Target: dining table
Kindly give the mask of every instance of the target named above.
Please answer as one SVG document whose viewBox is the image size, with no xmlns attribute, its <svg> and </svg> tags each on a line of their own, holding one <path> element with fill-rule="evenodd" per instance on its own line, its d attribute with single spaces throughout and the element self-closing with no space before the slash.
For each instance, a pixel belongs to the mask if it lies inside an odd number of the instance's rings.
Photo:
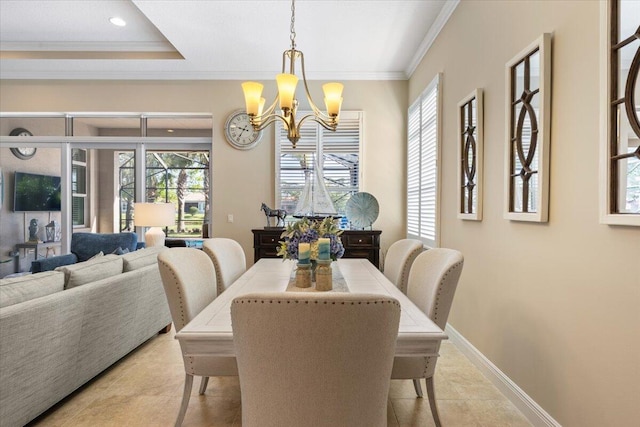
<svg viewBox="0 0 640 427">
<path fill-rule="evenodd" d="M 271 258 L 263 258 L 248 269 L 228 288 L 217 297 L 175 335 L 185 356 L 235 356 L 230 308 L 234 298 L 251 293 L 260 292 L 315 292 L 314 288 L 297 288 L 295 280 L 296 261 Z M 332 290 L 327 292 L 343 292 L 377 294 L 392 297 L 399 301 L 401 308 L 400 324 L 396 344 L 396 357 L 437 356 L 441 341 L 448 338 L 443 330 L 437 325 L 389 280 L 367 259 L 349 258 L 331 262 L 334 286 Z"/>
</svg>

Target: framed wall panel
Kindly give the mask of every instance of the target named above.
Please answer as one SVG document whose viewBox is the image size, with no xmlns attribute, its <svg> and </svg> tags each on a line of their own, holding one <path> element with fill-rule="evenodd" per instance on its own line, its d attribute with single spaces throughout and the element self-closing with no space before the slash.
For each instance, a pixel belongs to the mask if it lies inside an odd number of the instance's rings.
<svg viewBox="0 0 640 427">
<path fill-rule="evenodd" d="M 458 218 L 466 220 L 482 220 L 483 174 L 483 89 L 476 89 L 458 103 L 458 130 L 459 134 L 458 147 L 458 189 L 459 193 Z"/>
<path fill-rule="evenodd" d="M 550 126 L 551 66 L 551 34 L 545 33 L 506 64 L 506 104 L 505 195 L 505 210 L 504 217 L 511 220 L 541 222 L 548 222 Z"/>
<path fill-rule="evenodd" d="M 608 0 L 601 3 L 601 132 L 600 221 L 607 224 L 640 226 L 640 2 L 633 1 Z"/>
</svg>

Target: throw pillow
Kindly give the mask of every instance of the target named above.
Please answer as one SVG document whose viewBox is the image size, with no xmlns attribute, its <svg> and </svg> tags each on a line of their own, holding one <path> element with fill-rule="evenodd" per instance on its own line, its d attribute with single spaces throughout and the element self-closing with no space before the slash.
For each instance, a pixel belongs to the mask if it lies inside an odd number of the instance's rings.
<svg viewBox="0 0 640 427">
<path fill-rule="evenodd" d="M 129 253 L 129 249 L 127 248 L 124 249 L 120 247 L 117 247 L 112 253 L 112 254 L 119 255 L 123 255 Z"/>
<path fill-rule="evenodd" d="M 48 271 L 40 273 L 27 275 L 19 277 L 0 279 L 0 308 L 16 304 L 58 292 L 63 290 L 65 277 L 61 272 Z"/>
<path fill-rule="evenodd" d="M 164 246 L 155 246 L 138 250 L 122 256 L 123 262 L 123 272 L 132 271 L 152 264 L 157 263 L 157 257 L 159 253 L 167 248 Z"/>
<path fill-rule="evenodd" d="M 90 260 L 72 265 L 60 267 L 56 268 L 56 271 L 62 271 L 65 275 L 65 289 L 68 289 L 116 275 L 121 274 L 123 265 L 122 257 L 110 254 Z"/>
</svg>

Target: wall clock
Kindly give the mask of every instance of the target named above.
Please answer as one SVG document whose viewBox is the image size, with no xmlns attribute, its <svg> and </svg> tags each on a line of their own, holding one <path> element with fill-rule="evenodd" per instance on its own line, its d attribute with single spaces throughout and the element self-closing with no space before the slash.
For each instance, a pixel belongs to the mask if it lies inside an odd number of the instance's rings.
<svg viewBox="0 0 640 427">
<path fill-rule="evenodd" d="M 262 131 L 256 131 L 252 126 L 250 122 L 250 117 L 242 110 L 237 110 L 229 115 L 225 124 L 225 136 L 230 145 L 237 149 L 244 150 L 248 150 L 254 148 L 260 140 L 262 136 Z"/>
<path fill-rule="evenodd" d="M 31 158 L 35 155 L 36 151 L 36 147 L 12 147 L 10 149 L 13 154 L 20 159 L 27 160 Z M 10 132 L 9 136 L 33 136 L 31 132 L 26 129 L 22 128 L 15 128 Z"/>
</svg>

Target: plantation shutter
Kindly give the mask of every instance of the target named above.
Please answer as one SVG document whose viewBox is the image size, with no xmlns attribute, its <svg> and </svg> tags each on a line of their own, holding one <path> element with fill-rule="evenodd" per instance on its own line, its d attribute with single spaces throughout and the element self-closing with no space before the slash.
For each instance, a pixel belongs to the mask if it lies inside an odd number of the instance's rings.
<svg viewBox="0 0 640 427">
<path fill-rule="evenodd" d="M 293 214 L 305 183 L 305 173 L 310 174 L 315 170 L 316 156 L 320 156 L 320 166 L 323 171 L 324 181 L 338 214 L 344 215 L 344 207 L 351 194 L 359 191 L 360 170 L 359 166 L 361 134 L 363 112 L 343 111 L 340 117 L 340 122 L 335 132 L 325 129 L 316 122 L 309 120 L 304 123 L 300 131 L 301 135 L 295 149 L 287 138 L 286 129 L 280 121 L 276 122 L 276 206 L 286 210 L 289 215 Z M 310 113 L 301 111 L 297 113 L 301 117 Z"/>
<path fill-rule="evenodd" d="M 438 196 L 439 178 L 438 165 L 439 149 L 438 106 L 439 102 L 438 95 L 438 76 L 429 85 L 414 104 L 409 108 L 408 115 L 407 204 L 407 237 L 421 240 L 430 247 L 438 247 Z"/>
</svg>

